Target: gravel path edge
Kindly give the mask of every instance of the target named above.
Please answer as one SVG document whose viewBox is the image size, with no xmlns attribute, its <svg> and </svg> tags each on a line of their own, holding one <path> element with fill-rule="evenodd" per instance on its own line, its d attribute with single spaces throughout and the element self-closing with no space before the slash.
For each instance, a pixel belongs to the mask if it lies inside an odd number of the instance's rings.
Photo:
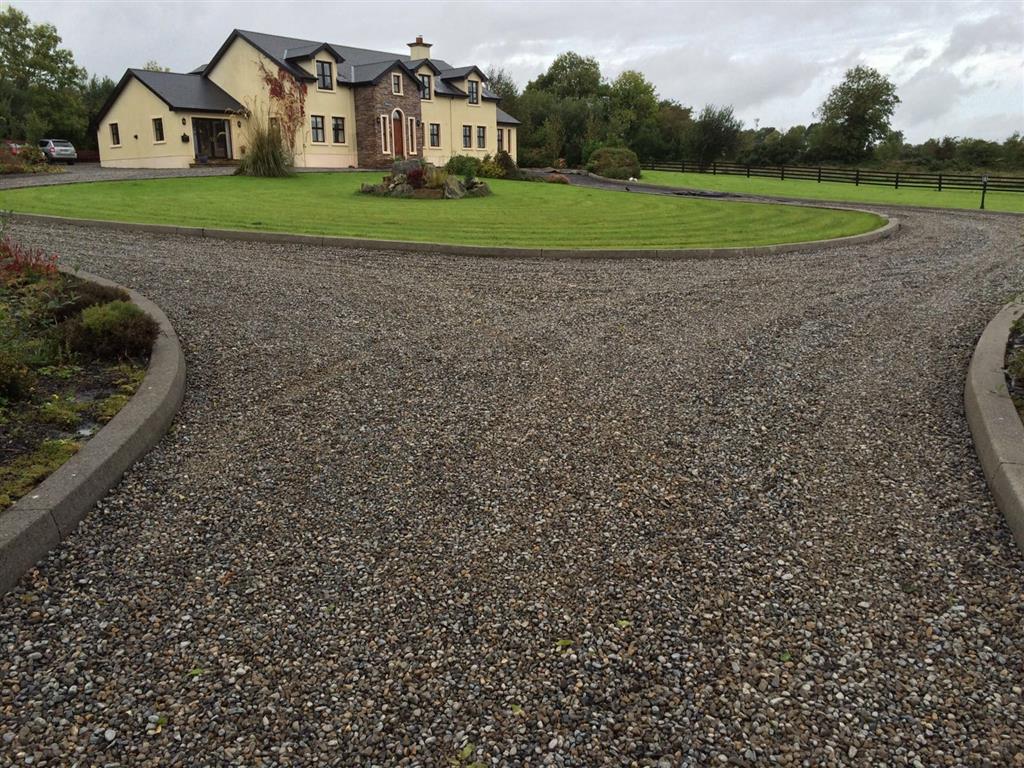
<svg viewBox="0 0 1024 768">
<path fill-rule="evenodd" d="M 969 368 L 965 386 L 965 411 L 980 462 L 994 500 L 1004 516 L 1020 549 L 1024 552 L 1024 425 L 1009 394 L 1004 373 L 1007 342 L 1013 322 L 1024 313 L 1024 303 L 1014 301 L 1007 305 L 989 322 L 976 345 Z"/>
<path fill-rule="evenodd" d="M 93 227 L 121 231 L 144 232 L 154 234 L 172 234 L 237 241 L 296 244 L 390 252 L 398 251 L 437 254 L 509 258 L 564 259 L 628 259 L 691 260 L 754 257 L 803 252 L 840 246 L 871 243 L 894 235 L 901 227 L 900 219 L 875 211 L 848 208 L 843 210 L 854 210 L 879 216 L 887 222 L 883 226 L 865 233 L 829 239 L 746 247 L 677 249 L 575 249 L 525 248 L 374 239 L 287 233 L 282 232 L 207 228 L 61 217 L 47 214 L 9 213 L 10 218 L 26 222 Z M 829 209 L 835 206 L 815 206 Z"/>
<path fill-rule="evenodd" d="M 65 272 L 95 283 L 122 288 L 128 292 L 133 302 L 158 322 L 159 334 L 153 348 L 147 373 L 135 394 L 116 416 L 83 446 L 80 451 L 24 497 L 0 514 L 0 595 L 5 593 L 52 548 L 69 536 L 97 501 L 119 481 L 124 472 L 165 434 L 183 401 L 185 382 L 185 359 L 175 330 L 162 310 L 154 303 L 135 291 L 90 273 L 61 268 Z"/>
</svg>

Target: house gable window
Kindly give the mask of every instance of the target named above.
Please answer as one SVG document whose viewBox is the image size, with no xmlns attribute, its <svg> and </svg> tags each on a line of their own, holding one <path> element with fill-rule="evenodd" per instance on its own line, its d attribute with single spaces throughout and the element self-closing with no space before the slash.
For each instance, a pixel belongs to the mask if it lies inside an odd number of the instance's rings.
<svg viewBox="0 0 1024 768">
<path fill-rule="evenodd" d="M 430 123 L 429 128 L 429 143 L 430 147 L 440 147 L 440 131 L 441 127 L 439 123 Z"/>
<path fill-rule="evenodd" d="M 479 104 L 479 81 L 473 80 L 469 80 L 467 84 L 468 86 L 468 95 L 470 104 Z"/>
<path fill-rule="evenodd" d="M 345 129 L 345 118 L 336 116 L 332 118 L 332 139 L 335 144 L 346 144 Z"/>
<path fill-rule="evenodd" d="M 463 148 L 472 148 L 472 127 L 469 125 L 463 125 Z"/>
<path fill-rule="evenodd" d="M 486 126 L 477 126 L 477 148 L 482 149 L 486 147 Z"/>
<path fill-rule="evenodd" d="M 432 100 L 432 76 L 424 74 L 419 75 L 420 85 L 420 95 L 423 100 Z"/>
<path fill-rule="evenodd" d="M 325 121 L 324 116 L 318 115 L 311 115 L 311 131 L 312 141 L 315 143 L 326 143 L 325 128 Z"/>
<path fill-rule="evenodd" d="M 334 90 L 333 66 L 332 62 L 328 61 L 317 60 L 316 65 L 317 87 L 321 90 Z"/>
<path fill-rule="evenodd" d="M 121 142 L 120 140 L 119 129 L 118 123 L 109 123 L 111 142 L 112 146 L 120 146 Z"/>
<path fill-rule="evenodd" d="M 152 120 L 154 139 L 154 143 L 163 143 L 165 140 L 164 130 L 162 118 L 153 118 Z"/>
<path fill-rule="evenodd" d="M 393 73 L 391 77 L 392 87 L 392 91 L 394 95 L 403 95 L 402 84 L 402 77 L 400 73 Z"/>
</svg>

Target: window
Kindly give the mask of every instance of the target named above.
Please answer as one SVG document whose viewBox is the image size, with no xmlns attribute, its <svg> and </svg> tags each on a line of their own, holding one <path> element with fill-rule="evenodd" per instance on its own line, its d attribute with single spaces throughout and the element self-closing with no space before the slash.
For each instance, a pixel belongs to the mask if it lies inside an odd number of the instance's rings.
<svg viewBox="0 0 1024 768">
<path fill-rule="evenodd" d="M 467 125 L 463 125 L 463 148 L 471 148 L 472 144 L 471 140 L 472 132 L 471 126 Z"/>
<path fill-rule="evenodd" d="M 390 154 L 389 127 L 390 119 L 385 115 L 381 115 L 379 119 L 381 130 L 381 141 L 382 153 L 386 154 Z"/>
<path fill-rule="evenodd" d="M 311 125 L 312 141 L 315 143 L 325 143 L 325 127 L 324 116 L 312 115 L 311 118 Z"/>
<path fill-rule="evenodd" d="M 419 75 L 420 83 L 420 94 L 422 99 L 427 100 L 432 100 L 432 76 L 424 74 Z"/>
<path fill-rule="evenodd" d="M 316 65 L 317 87 L 322 90 L 334 90 L 333 66 L 331 61 L 323 61 L 317 60 Z"/>
<path fill-rule="evenodd" d="M 468 80 L 468 88 L 469 104 L 479 104 L 479 82 L 475 80 Z"/>
<path fill-rule="evenodd" d="M 411 154 L 415 154 L 417 150 L 416 141 L 416 117 L 407 117 L 409 143 L 408 152 Z"/>
<path fill-rule="evenodd" d="M 392 86 L 393 94 L 402 95 L 402 78 L 401 74 L 397 73 L 392 73 Z"/>
<path fill-rule="evenodd" d="M 162 118 L 153 118 L 152 122 L 153 126 L 154 142 L 161 143 L 165 141 L 164 129 L 163 125 Z"/>
<path fill-rule="evenodd" d="M 481 149 L 486 148 L 486 127 L 482 126 L 477 126 L 477 147 Z"/>
<path fill-rule="evenodd" d="M 332 117 L 332 137 L 333 143 L 340 144 L 346 143 L 345 130 L 345 117 Z"/>
<path fill-rule="evenodd" d="M 498 152 L 504 151 L 504 129 L 497 128 L 497 148 Z"/>
<path fill-rule="evenodd" d="M 429 123 L 429 145 L 432 147 L 440 147 L 440 123 Z"/>
<path fill-rule="evenodd" d="M 109 123 L 110 130 L 111 140 L 112 145 L 116 146 L 120 145 L 119 128 L 117 123 Z"/>
</svg>

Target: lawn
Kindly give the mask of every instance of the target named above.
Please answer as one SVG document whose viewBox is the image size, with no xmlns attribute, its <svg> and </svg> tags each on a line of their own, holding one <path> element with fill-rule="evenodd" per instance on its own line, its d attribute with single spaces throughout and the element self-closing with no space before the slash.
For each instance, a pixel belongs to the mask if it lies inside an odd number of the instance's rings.
<svg viewBox="0 0 1024 768">
<path fill-rule="evenodd" d="M 660 186 L 688 188 L 759 195 L 790 197 L 824 201 L 936 207 L 977 210 L 980 203 L 980 192 L 957 190 L 938 191 L 914 188 L 897 188 L 802 180 L 787 180 L 665 171 L 653 171 L 643 170 L 642 181 Z M 1004 192 L 986 194 L 986 210 L 1024 212 L 1024 194 Z"/>
<path fill-rule="evenodd" d="M 89 183 L 0 191 L 0 210 L 95 219 L 384 239 L 541 248 L 688 248 L 746 246 L 805 241 L 864 233 L 880 226 L 884 220 L 872 214 L 789 206 L 664 197 L 528 182 L 492 181 L 492 197 L 455 200 L 388 199 L 358 194 L 360 183 L 380 180 L 377 173 L 314 173 L 277 180 L 229 176 Z"/>
</svg>

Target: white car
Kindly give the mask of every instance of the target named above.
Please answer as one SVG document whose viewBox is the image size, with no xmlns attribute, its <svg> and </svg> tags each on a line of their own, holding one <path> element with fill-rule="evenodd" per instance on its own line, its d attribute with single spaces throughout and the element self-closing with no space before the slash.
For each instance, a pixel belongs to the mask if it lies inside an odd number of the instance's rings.
<svg viewBox="0 0 1024 768">
<path fill-rule="evenodd" d="M 59 139 L 43 139 L 38 142 L 39 148 L 50 163 L 60 162 L 64 162 L 72 166 L 77 159 L 77 151 L 70 141 Z"/>
</svg>

